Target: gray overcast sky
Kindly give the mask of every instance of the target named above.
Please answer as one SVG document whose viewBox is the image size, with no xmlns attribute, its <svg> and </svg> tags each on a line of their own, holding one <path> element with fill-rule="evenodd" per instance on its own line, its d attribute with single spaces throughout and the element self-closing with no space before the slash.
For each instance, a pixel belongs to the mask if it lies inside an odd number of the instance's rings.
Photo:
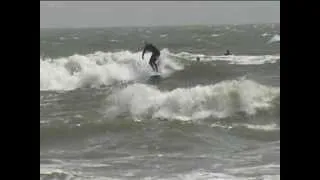
<svg viewBox="0 0 320 180">
<path fill-rule="evenodd" d="M 53 27 L 57 28 L 72 27 L 102 27 L 125 26 L 147 26 L 170 25 L 214 24 L 232 24 L 255 23 L 267 23 L 280 22 L 280 1 L 219 1 L 132 1 L 98 1 L 94 2 L 90 1 L 81 1 L 77 2 L 73 1 L 40 1 L 40 28 L 44 28 Z"/>
</svg>

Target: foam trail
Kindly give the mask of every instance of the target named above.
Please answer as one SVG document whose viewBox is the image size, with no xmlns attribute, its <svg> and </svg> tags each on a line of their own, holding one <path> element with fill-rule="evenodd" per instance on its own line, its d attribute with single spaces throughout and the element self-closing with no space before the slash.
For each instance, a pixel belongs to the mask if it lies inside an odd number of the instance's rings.
<svg viewBox="0 0 320 180">
<path fill-rule="evenodd" d="M 280 58 L 280 56 L 271 55 L 255 56 L 233 56 L 235 55 L 229 56 L 209 56 L 201 54 L 194 54 L 186 52 L 182 52 L 172 55 L 172 56 L 185 59 L 191 61 L 196 61 L 196 58 L 199 57 L 201 62 L 221 61 L 225 61 L 229 63 L 230 64 L 249 65 L 253 65 L 254 64 L 256 65 L 268 63 L 276 63 Z"/>
<path fill-rule="evenodd" d="M 251 167 L 240 167 L 228 169 L 226 169 L 226 173 L 227 172 L 231 174 L 238 174 L 253 175 L 258 172 L 261 174 L 272 174 L 275 172 L 279 171 L 280 167 L 280 165 L 278 164 L 265 164 L 267 165 L 263 165 Z M 263 176 L 264 178 L 262 179 L 278 179 L 279 177 L 279 175 L 270 175 L 268 176 Z"/>
<path fill-rule="evenodd" d="M 280 130 L 280 126 L 279 128 L 278 125 L 273 123 L 273 124 L 262 125 L 246 124 L 233 124 L 233 126 L 239 127 L 243 127 L 253 130 L 268 131 L 273 131 Z"/>
<path fill-rule="evenodd" d="M 144 178 L 144 180 L 152 180 L 156 179 L 161 180 L 255 180 L 258 178 L 256 177 L 238 177 L 223 173 L 211 172 L 206 171 L 202 170 L 195 170 L 188 173 L 173 175 L 173 177 L 165 178 L 152 177 Z M 263 176 L 260 178 L 259 179 L 263 180 L 267 180 L 272 179 L 276 180 L 280 179 L 279 175 L 271 175 L 267 176 Z"/>
<path fill-rule="evenodd" d="M 195 180 L 193 179 L 202 180 L 237 180 L 243 180 L 246 178 L 237 178 L 233 176 L 221 173 L 216 173 L 201 171 L 201 170 L 199 171 L 195 171 L 185 174 L 181 174 L 179 175 L 175 178 L 168 178 L 167 180 L 179 179 L 190 180 Z"/>
<path fill-rule="evenodd" d="M 202 119 L 210 117 L 219 118 L 229 117 L 238 112 L 244 112 L 247 114 L 251 115 L 256 113 L 258 109 L 269 109 L 272 105 L 272 100 L 279 95 L 280 89 L 261 85 L 249 80 L 234 80 L 232 81 L 224 81 L 215 85 L 199 86 L 188 88 L 179 88 L 171 91 L 163 92 L 152 86 L 141 84 L 137 84 L 131 85 L 115 93 L 107 98 L 107 107 L 106 116 L 113 117 L 120 115 L 124 113 L 128 113 L 133 117 L 138 119 L 145 118 L 156 118 L 173 119 L 186 121 Z"/>
<path fill-rule="evenodd" d="M 94 88 L 99 87 L 102 85 L 109 85 L 117 82 L 138 80 L 138 79 L 147 77 L 152 74 L 152 70 L 148 64 L 148 60 L 151 55 L 150 53 L 146 54 L 144 60 L 141 59 L 141 52 L 133 53 L 129 51 L 122 51 L 113 53 L 97 52 L 93 54 L 83 55 L 73 55 L 73 56 L 56 59 L 40 59 L 40 90 L 70 90 L 83 87 L 89 87 Z M 168 57 L 169 51 L 165 49 L 161 51 L 159 69 L 163 77 L 169 76 L 172 72 L 183 69 L 183 67 L 172 60 Z"/>
</svg>

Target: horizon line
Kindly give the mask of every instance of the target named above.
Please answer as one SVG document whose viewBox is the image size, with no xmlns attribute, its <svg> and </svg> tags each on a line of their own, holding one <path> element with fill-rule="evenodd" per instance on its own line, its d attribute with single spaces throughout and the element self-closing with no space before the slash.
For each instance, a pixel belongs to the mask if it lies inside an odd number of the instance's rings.
<svg viewBox="0 0 320 180">
<path fill-rule="evenodd" d="M 230 26 L 243 25 L 254 25 L 273 24 L 280 24 L 280 22 L 259 22 L 255 23 L 225 23 L 207 24 L 195 24 L 177 25 L 145 25 L 141 26 L 137 25 L 131 25 L 125 26 L 127 25 L 111 26 L 92 26 L 88 27 L 84 26 L 72 27 L 40 27 L 40 29 L 85 29 L 104 28 L 144 28 L 163 27 L 176 27 L 195 26 L 225 26 L 232 25 Z"/>
</svg>

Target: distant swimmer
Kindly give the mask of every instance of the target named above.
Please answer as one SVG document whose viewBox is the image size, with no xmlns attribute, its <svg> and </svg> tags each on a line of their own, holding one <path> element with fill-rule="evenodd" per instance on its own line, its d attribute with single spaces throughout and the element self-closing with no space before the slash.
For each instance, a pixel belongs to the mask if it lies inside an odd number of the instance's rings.
<svg viewBox="0 0 320 180">
<path fill-rule="evenodd" d="M 200 62 L 200 57 L 198 57 L 196 58 L 197 62 Z"/>
<path fill-rule="evenodd" d="M 145 42 L 144 41 L 145 47 L 144 45 L 144 49 L 142 53 L 142 59 L 144 59 L 144 56 L 145 52 L 151 52 L 152 54 L 151 58 L 150 56 L 149 65 L 152 67 L 153 71 L 159 72 L 158 71 L 158 67 L 156 63 L 155 63 L 157 59 L 158 59 L 160 55 L 160 51 L 153 45 L 149 43 Z"/>
<path fill-rule="evenodd" d="M 228 49 L 224 55 L 226 56 L 231 55 L 232 55 L 230 51 Z"/>
</svg>

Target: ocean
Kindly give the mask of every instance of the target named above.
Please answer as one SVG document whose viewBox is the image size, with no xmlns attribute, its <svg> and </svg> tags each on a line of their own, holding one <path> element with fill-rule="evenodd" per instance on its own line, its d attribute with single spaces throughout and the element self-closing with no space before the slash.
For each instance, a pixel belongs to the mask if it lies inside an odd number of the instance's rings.
<svg viewBox="0 0 320 180">
<path fill-rule="evenodd" d="M 158 179 L 167 180 L 241 179 L 245 180 L 280 179 L 280 24 L 252 24 L 246 25 L 185 26 L 175 27 L 130 27 L 71 29 L 40 29 L 40 179 L 46 180 L 53 179 L 82 179 L 138 179 L 153 180 Z M 147 53 L 143 61 L 141 57 L 144 40 L 154 44 L 161 52 L 158 64 L 162 76 L 154 76 L 151 67 L 147 64 L 151 54 Z M 234 54 L 230 56 L 223 56 L 227 49 Z"/>
</svg>

